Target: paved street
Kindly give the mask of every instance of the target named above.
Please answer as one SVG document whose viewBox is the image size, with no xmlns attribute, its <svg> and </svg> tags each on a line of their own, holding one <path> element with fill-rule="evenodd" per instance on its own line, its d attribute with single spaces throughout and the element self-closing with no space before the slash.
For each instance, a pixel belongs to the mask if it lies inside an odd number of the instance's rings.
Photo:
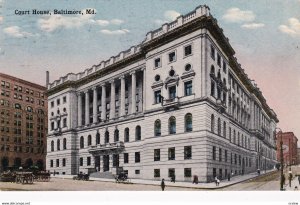
<svg viewBox="0 0 300 205">
<path fill-rule="evenodd" d="M 160 181 L 132 180 L 132 184 L 126 184 L 116 183 L 112 180 L 113 181 L 101 181 L 97 180 L 87 181 L 76 181 L 71 179 L 57 178 L 51 178 L 51 182 L 36 182 L 31 185 L 23 185 L 14 183 L 10 183 L 0 182 L 0 191 L 16 190 L 45 191 L 160 191 Z M 227 180 L 223 181 L 218 189 L 217 188 L 214 183 L 203 184 L 201 182 L 197 185 L 185 182 L 179 182 L 173 183 L 166 181 L 166 191 L 205 191 L 209 190 L 214 191 L 279 191 L 280 186 L 279 181 L 280 176 L 280 172 L 276 171 L 274 172 L 269 172 L 265 175 L 257 176 L 253 174 L 246 175 L 242 176 L 238 176 L 234 178 L 229 182 Z M 288 187 L 288 184 L 284 185 L 287 191 L 294 190 L 294 187 L 298 185 L 299 188 L 297 177 L 292 182 L 291 188 Z"/>
</svg>

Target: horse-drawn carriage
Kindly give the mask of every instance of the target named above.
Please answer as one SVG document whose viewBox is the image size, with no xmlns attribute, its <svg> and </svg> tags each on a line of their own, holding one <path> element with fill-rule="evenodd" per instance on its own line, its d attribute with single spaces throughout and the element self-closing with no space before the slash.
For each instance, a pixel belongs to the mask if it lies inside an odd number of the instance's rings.
<svg viewBox="0 0 300 205">
<path fill-rule="evenodd" d="M 48 182 L 50 181 L 50 172 L 46 171 L 39 171 L 35 173 L 34 174 L 34 179 L 35 181 Z"/>
<path fill-rule="evenodd" d="M 16 176 L 15 181 L 16 183 L 29 184 L 33 184 L 34 178 L 34 176 L 32 172 L 16 172 Z"/>
<path fill-rule="evenodd" d="M 89 179 L 89 174 L 81 173 L 80 173 L 78 174 L 76 175 L 78 176 L 74 176 L 73 179 L 74 180 L 79 180 L 88 181 Z"/>
</svg>

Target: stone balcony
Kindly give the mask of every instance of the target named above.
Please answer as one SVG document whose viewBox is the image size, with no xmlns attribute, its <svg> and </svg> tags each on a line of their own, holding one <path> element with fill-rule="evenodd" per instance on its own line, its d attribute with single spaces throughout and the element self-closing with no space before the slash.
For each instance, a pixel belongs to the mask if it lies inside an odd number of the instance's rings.
<svg viewBox="0 0 300 205">
<path fill-rule="evenodd" d="M 250 133 L 254 135 L 259 138 L 259 139 L 264 140 L 265 138 L 263 134 L 260 130 L 256 129 L 250 129 Z"/>
<path fill-rule="evenodd" d="M 165 99 L 162 101 L 162 105 L 165 110 L 169 110 L 178 109 L 180 105 L 179 99 L 178 97 L 174 97 L 176 98 Z"/>
<path fill-rule="evenodd" d="M 116 152 L 122 151 L 125 147 L 124 144 L 124 142 L 120 141 L 118 142 L 110 143 L 94 145 L 95 146 L 90 146 L 90 149 L 89 147 L 88 152 L 94 155 L 102 155 L 107 153 Z"/>
</svg>

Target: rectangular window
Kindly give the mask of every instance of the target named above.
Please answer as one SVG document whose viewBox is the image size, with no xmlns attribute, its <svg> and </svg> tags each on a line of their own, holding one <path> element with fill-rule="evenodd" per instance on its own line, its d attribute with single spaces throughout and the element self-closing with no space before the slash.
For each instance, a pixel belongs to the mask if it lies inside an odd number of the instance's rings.
<svg viewBox="0 0 300 205">
<path fill-rule="evenodd" d="M 56 159 L 56 167 L 59 167 L 59 159 Z"/>
<path fill-rule="evenodd" d="M 63 103 L 66 103 L 67 100 L 65 95 L 63 98 Z"/>
<path fill-rule="evenodd" d="M 213 148 L 212 153 L 213 151 L 212 155 L 213 154 L 212 158 L 214 159 L 212 160 L 216 160 L 216 147 L 214 145 Z"/>
<path fill-rule="evenodd" d="M 192 146 L 185 146 L 184 149 L 184 159 L 192 159 Z"/>
<path fill-rule="evenodd" d="M 63 120 L 63 127 L 67 127 L 67 119 L 65 117 Z"/>
<path fill-rule="evenodd" d="M 135 152 L 135 163 L 139 163 L 140 161 L 140 152 Z"/>
<path fill-rule="evenodd" d="M 227 66 L 225 61 L 223 59 L 223 72 L 226 73 L 227 71 Z"/>
<path fill-rule="evenodd" d="M 176 86 L 171 86 L 173 87 L 169 87 L 169 99 L 173 99 L 176 98 Z"/>
<path fill-rule="evenodd" d="M 212 44 L 211 47 L 211 57 L 214 61 L 215 59 L 215 50 Z"/>
<path fill-rule="evenodd" d="M 161 58 L 157 58 L 154 60 L 155 68 L 157 68 L 161 67 Z"/>
<path fill-rule="evenodd" d="M 124 164 L 128 163 L 129 161 L 129 154 L 128 153 L 124 153 Z"/>
<path fill-rule="evenodd" d="M 154 178 L 159 178 L 160 176 L 160 169 L 154 169 Z"/>
<path fill-rule="evenodd" d="M 90 166 L 91 164 L 91 157 L 87 157 L 87 166 Z"/>
<path fill-rule="evenodd" d="M 161 90 L 156 91 L 154 93 L 154 99 L 155 97 L 154 101 L 156 101 L 153 103 L 157 104 L 162 102 L 161 99 L 162 101 L 161 96 Z"/>
<path fill-rule="evenodd" d="M 184 177 L 188 178 L 192 176 L 192 172 L 191 168 L 184 168 Z"/>
<path fill-rule="evenodd" d="M 50 167 L 53 167 L 53 160 L 50 160 Z"/>
<path fill-rule="evenodd" d="M 185 95 L 186 96 L 192 95 L 192 81 L 189 81 L 184 83 Z"/>
<path fill-rule="evenodd" d="M 54 107 L 54 101 L 51 101 L 51 107 Z"/>
<path fill-rule="evenodd" d="M 219 53 L 217 55 L 217 63 L 220 68 L 221 66 L 221 57 Z"/>
<path fill-rule="evenodd" d="M 169 148 L 168 151 L 168 160 L 175 160 L 175 147 L 171 147 L 173 148 Z"/>
<path fill-rule="evenodd" d="M 54 130 L 54 122 L 51 122 L 51 130 Z"/>
<path fill-rule="evenodd" d="M 64 157 L 62 161 L 62 166 L 64 166 L 65 168 L 66 164 L 66 159 Z"/>
<path fill-rule="evenodd" d="M 154 149 L 154 161 L 160 161 L 160 149 Z"/>
<path fill-rule="evenodd" d="M 135 170 L 135 174 L 140 174 L 140 170 Z"/>
<path fill-rule="evenodd" d="M 170 54 L 169 52 L 169 62 L 173 62 L 176 61 L 176 56 L 175 52 L 171 52 Z"/>
<path fill-rule="evenodd" d="M 219 161 L 222 161 L 222 150 L 223 149 L 219 148 Z"/>
<path fill-rule="evenodd" d="M 187 56 L 192 54 L 192 47 L 193 46 L 189 45 L 185 47 L 184 48 L 184 55 Z"/>
<path fill-rule="evenodd" d="M 83 166 L 83 158 L 81 156 L 80 161 L 80 166 Z"/>
<path fill-rule="evenodd" d="M 225 151 L 225 162 L 227 162 L 227 157 L 228 153 L 226 149 Z"/>
<path fill-rule="evenodd" d="M 57 99 L 57 105 L 60 105 L 60 99 Z"/>
<path fill-rule="evenodd" d="M 175 169 L 173 168 L 169 168 L 168 171 L 168 177 L 172 178 L 175 177 Z"/>
</svg>

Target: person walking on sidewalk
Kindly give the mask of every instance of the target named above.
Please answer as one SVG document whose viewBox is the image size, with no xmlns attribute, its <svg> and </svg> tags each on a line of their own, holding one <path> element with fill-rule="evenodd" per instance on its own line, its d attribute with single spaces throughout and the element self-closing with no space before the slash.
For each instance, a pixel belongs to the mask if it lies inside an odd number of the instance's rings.
<svg viewBox="0 0 300 205">
<path fill-rule="evenodd" d="M 161 182 L 161 188 L 163 192 L 165 188 L 165 186 L 164 177 Z"/>
<path fill-rule="evenodd" d="M 228 177 L 228 181 L 230 181 L 230 174 L 231 176 L 230 172 L 227 177 Z"/>
<path fill-rule="evenodd" d="M 293 177 L 291 172 L 290 174 L 289 172 L 289 187 L 291 187 L 291 182 Z"/>
<path fill-rule="evenodd" d="M 298 175 L 298 182 L 300 186 L 300 175 Z"/>
<path fill-rule="evenodd" d="M 218 186 L 218 178 L 219 177 L 215 176 L 215 180 L 214 178 L 216 186 Z"/>
</svg>

